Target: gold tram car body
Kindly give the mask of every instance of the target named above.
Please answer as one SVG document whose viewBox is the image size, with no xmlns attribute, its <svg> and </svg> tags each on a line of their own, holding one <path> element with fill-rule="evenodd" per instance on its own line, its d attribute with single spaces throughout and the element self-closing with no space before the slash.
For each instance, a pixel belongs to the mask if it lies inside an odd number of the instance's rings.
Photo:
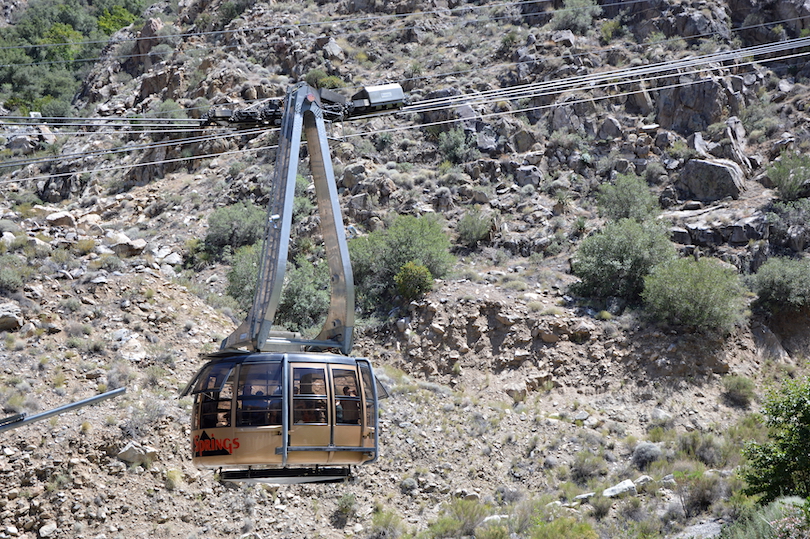
<svg viewBox="0 0 810 539">
<path fill-rule="evenodd" d="M 229 353 L 214 354 L 182 393 L 194 397 L 192 416 L 192 460 L 197 467 L 219 469 L 224 479 L 282 482 L 320 482 L 344 480 L 348 475 L 349 466 L 373 462 L 378 456 L 378 398 L 380 389 L 369 360 L 325 353 Z"/>
</svg>

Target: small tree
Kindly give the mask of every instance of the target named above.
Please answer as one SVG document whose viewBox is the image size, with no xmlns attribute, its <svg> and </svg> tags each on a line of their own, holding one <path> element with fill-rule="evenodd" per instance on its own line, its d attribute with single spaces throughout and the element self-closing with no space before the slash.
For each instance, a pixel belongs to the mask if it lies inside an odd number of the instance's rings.
<svg viewBox="0 0 810 539">
<path fill-rule="evenodd" d="M 744 448 L 743 453 L 747 460 L 743 475 L 748 484 L 745 492 L 750 495 L 761 494 L 764 504 L 781 496 L 795 495 L 807 498 L 810 494 L 810 454 L 807 450 L 807 444 L 810 439 L 810 378 L 802 380 L 787 380 L 780 389 L 770 392 L 766 399 L 763 412 L 769 431 L 769 439 L 762 443 L 751 442 Z"/>
<path fill-rule="evenodd" d="M 770 259 L 762 265 L 757 273 L 750 278 L 749 283 L 752 289 L 757 295 L 756 306 L 772 312 L 788 311 L 799 311 L 810 305 L 810 263 L 806 260 L 797 260 L 779 257 Z"/>
<path fill-rule="evenodd" d="M 605 299 L 612 296 L 623 298 L 632 303 L 638 301 L 644 285 L 644 277 L 649 274 L 654 266 L 674 258 L 676 250 L 668 240 L 666 230 L 655 222 L 639 223 L 631 219 L 623 219 L 617 222 L 608 224 L 603 230 L 583 240 L 571 263 L 573 273 L 582 280 L 571 289 L 576 293 L 585 296 Z"/>
<path fill-rule="evenodd" d="M 644 280 L 644 290 L 642 295 L 646 310 L 656 319 L 666 323 L 697 328 L 701 331 L 715 331 L 728 332 L 743 317 L 744 303 L 744 289 L 736 270 L 715 259 L 703 258 L 697 261 L 690 258 L 684 258 L 665 263 L 655 268 Z"/>
<path fill-rule="evenodd" d="M 598 204 L 601 214 L 608 219 L 615 220 L 626 218 L 642 221 L 654 216 L 658 212 L 659 208 L 657 200 L 643 179 L 634 174 L 618 175 L 615 184 L 604 184 L 599 187 Z"/>
</svg>

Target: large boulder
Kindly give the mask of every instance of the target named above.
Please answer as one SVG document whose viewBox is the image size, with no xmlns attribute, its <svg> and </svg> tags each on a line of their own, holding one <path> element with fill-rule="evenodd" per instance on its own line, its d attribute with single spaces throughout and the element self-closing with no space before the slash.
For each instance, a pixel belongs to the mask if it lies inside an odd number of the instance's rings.
<svg viewBox="0 0 810 539">
<path fill-rule="evenodd" d="M 776 15 L 776 19 L 783 21 L 786 26 L 798 34 L 803 30 L 810 28 L 810 1 L 806 0 L 781 0 L 774 4 Z"/>
<path fill-rule="evenodd" d="M 18 303 L 12 301 L 10 302 L 0 303 L 0 331 L 15 331 L 21 328 L 24 322 L 21 309 Z"/>
<path fill-rule="evenodd" d="M 679 187 L 687 191 L 697 199 L 705 201 L 714 201 L 730 196 L 736 200 L 746 187 L 744 174 L 740 166 L 733 161 L 722 159 L 691 159 L 684 167 L 680 175 Z"/>
<path fill-rule="evenodd" d="M 727 104 L 727 90 L 718 78 L 705 78 L 704 79 L 691 81 L 678 80 L 672 81 L 681 83 L 669 88 L 660 90 L 657 105 L 657 120 L 661 127 L 674 131 L 686 136 L 692 133 L 705 130 L 708 126 L 721 120 L 724 108 Z"/>
<path fill-rule="evenodd" d="M 637 496 L 637 489 L 633 481 L 629 479 L 627 479 L 618 484 L 603 491 L 602 495 L 607 498 L 611 498 L 622 497 L 626 495 L 633 496 Z"/>
</svg>

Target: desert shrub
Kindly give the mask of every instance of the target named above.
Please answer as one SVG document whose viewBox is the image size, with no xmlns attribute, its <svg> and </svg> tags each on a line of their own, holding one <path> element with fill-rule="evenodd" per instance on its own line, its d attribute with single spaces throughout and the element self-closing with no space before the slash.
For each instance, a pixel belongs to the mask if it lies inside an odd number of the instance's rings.
<svg viewBox="0 0 810 539">
<path fill-rule="evenodd" d="M 315 265 L 302 256 L 298 256 L 292 266 L 288 264 L 282 296 L 276 314 L 276 322 L 293 331 L 302 331 L 315 326 L 325 318 L 329 305 L 329 269 L 326 263 Z"/>
<path fill-rule="evenodd" d="M 113 5 L 110 10 L 105 8 L 98 18 L 98 23 L 100 30 L 109 35 L 131 24 L 136 20 L 136 16 L 119 5 Z"/>
<path fill-rule="evenodd" d="M 455 128 L 439 134 L 438 142 L 439 151 L 449 162 L 458 164 L 478 158 L 479 153 L 472 140 L 470 139 L 462 128 Z"/>
<path fill-rule="evenodd" d="M 643 297 L 646 311 L 656 319 L 665 323 L 689 327 L 705 332 L 713 331 L 728 332 L 743 318 L 744 306 L 744 289 L 736 270 L 714 259 L 704 258 L 697 261 L 690 258 L 683 258 L 659 265 L 644 279 Z"/>
<path fill-rule="evenodd" d="M 713 435 L 696 431 L 692 431 L 680 435 L 677 439 L 676 446 L 679 458 L 686 459 L 697 460 L 708 466 L 721 466 L 724 462 L 723 447 Z"/>
<path fill-rule="evenodd" d="M 741 111 L 740 118 L 746 131 L 749 135 L 749 140 L 756 142 L 760 142 L 766 138 L 775 135 L 780 129 L 780 116 L 777 111 L 780 105 L 771 101 L 768 95 L 764 94 L 760 99 L 751 103 Z"/>
<path fill-rule="evenodd" d="M 724 483 L 716 472 L 705 472 L 700 469 L 690 473 L 676 473 L 677 491 L 687 517 L 693 517 L 707 510 L 717 501 L 722 498 L 724 491 Z"/>
<path fill-rule="evenodd" d="M 769 238 L 771 245 L 777 246 L 792 250 L 795 250 L 797 246 L 792 243 L 793 232 L 791 229 L 796 226 L 803 227 L 810 219 L 810 198 L 802 198 L 794 201 L 775 201 L 768 210 L 767 215 L 768 223 L 770 231 Z"/>
<path fill-rule="evenodd" d="M 477 246 L 479 242 L 487 238 L 491 231 L 493 223 L 492 215 L 475 207 L 465 212 L 464 216 L 460 219 L 457 225 L 457 232 L 461 243 L 469 248 L 473 248 Z"/>
<path fill-rule="evenodd" d="M 572 480 L 580 485 L 585 485 L 591 479 L 598 476 L 603 475 L 607 472 L 605 461 L 599 456 L 589 451 L 581 451 L 576 454 L 573 462 L 570 467 L 570 472 Z"/>
<path fill-rule="evenodd" d="M 743 475 L 748 484 L 745 490 L 748 495 L 760 494 L 765 503 L 784 495 L 795 495 L 807 498 L 810 494 L 810 454 L 807 450 L 807 442 L 810 438 L 810 379 L 805 378 L 801 380 L 788 380 L 783 383 L 782 387 L 769 393 L 764 404 L 763 411 L 769 431 L 768 440 L 762 443 L 752 442 L 745 446 L 743 453 L 747 460 Z"/>
<path fill-rule="evenodd" d="M 600 35 L 603 43 L 607 44 L 616 36 L 622 35 L 623 29 L 619 16 L 618 18 L 605 20 L 600 28 Z"/>
<path fill-rule="evenodd" d="M 799 311 L 810 305 L 810 262 L 803 260 L 776 257 L 768 259 L 760 268 L 757 273 L 750 277 L 748 282 L 752 289 L 757 295 L 754 305 L 770 312 L 789 311 Z"/>
<path fill-rule="evenodd" d="M 298 223 L 311 214 L 315 206 L 307 194 L 307 190 L 309 183 L 307 179 L 300 175 L 298 175 L 295 182 L 292 219 L 292 223 Z"/>
<path fill-rule="evenodd" d="M 357 507 L 356 500 L 356 496 L 352 493 L 345 493 L 338 499 L 337 506 L 337 512 L 345 516 L 350 516 L 355 514 Z"/>
<path fill-rule="evenodd" d="M 93 261 L 90 266 L 96 269 L 102 269 L 110 272 L 124 270 L 124 261 L 119 258 L 115 255 L 101 255 L 101 257 Z"/>
<path fill-rule="evenodd" d="M 345 86 L 345 83 L 338 77 L 329 75 L 320 69 L 313 69 L 307 73 L 304 79 L 307 84 L 315 88 L 339 88 Z"/>
<path fill-rule="evenodd" d="M 227 274 L 228 284 L 225 291 L 236 300 L 240 308 L 245 311 L 249 310 L 253 301 L 256 289 L 262 249 L 259 244 L 241 246 L 231 259 L 231 268 Z"/>
<path fill-rule="evenodd" d="M 643 221 L 655 215 L 659 208 L 656 198 L 644 180 L 634 174 L 618 175 L 615 184 L 604 184 L 600 186 L 597 198 L 600 212 L 604 217 L 614 220 L 628 218 L 638 221 Z"/>
<path fill-rule="evenodd" d="M 755 509 L 751 508 L 743 512 L 736 521 L 729 525 L 724 527 L 718 539 L 762 539 L 774 537 L 774 523 L 793 513 L 796 504 L 800 504 L 804 501 L 796 497 L 776 500 L 764 506 Z M 796 539 L 805 537 L 807 535 L 794 535 Z M 784 537 L 779 539 L 788 539 Z"/>
<path fill-rule="evenodd" d="M 22 287 L 28 276 L 28 272 L 25 264 L 22 259 L 15 255 L 0 255 L 0 291 L 11 292 L 15 291 Z"/>
<path fill-rule="evenodd" d="M 632 464 L 641 470 L 645 470 L 650 464 L 662 458 L 663 454 L 659 446 L 653 443 L 647 442 L 640 442 L 635 448 L 632 455 Z"/>
<path fill-rule="evenodd" d="M 367 311 L 382 309 L 390 304 L 397 292 L 394 277 L 406 263 L 412 262 L 425 266 L 434 278 L 442 278 L 450 268 L 454 260 L 449 251 L 450 243 L 443 229 L 443 225 L 437 216 L 431 215 L 422 217 L 404 216 L 397 216 L 388 227 L 351 240 L 348 243 L 359 303 Z"/>
<path fill-rule="evenodd" d="M 181 486 L 183 474 L 180 470 L 172 468 L 167 470 L 166 473 L 165 485 L 168 490 L 173 490 Z"/>
<path fill-rule="evenodd" d="M 554 14 L 550 23 L 553 29 L 558 30 L 570 30 L 577 34 L 585 34 L 592 26 L 594 18 L 600 15 L 603 10 L 597 4 L 595 0 L 564 0 L 562 9 L 555 10 Z"/>
<path fill-rule="evenodd" d="M 483 521 L 490 514 L 490 510 L 488 506 L 476 500 L 470 500 L 454 498 L 444 508 L 444 515 L 451 518 L 458 523 L 458 533 L 462 536 L 469 536 L 473 535 L 475 530 Z"/>
<path fill-rule="evenodd" d="M 367 539 L 397 539 L 403 535 L 405 526 L 398 514 L 394 511 L 378 511 L 373 514 L 371 526 Z"/>
<path fill-rule="evenodd" d="M 124 387 L 135 378 L 135 374 L 130 367 L 128 362 L 121 360 L 116 360 L 110 366 L 107 375 L 107 381 L 108 389 L 112 390 Z"/>
<path fill-rule="evenodd" d="M 433 285 L 433 279 L 428 269 L 423 265 L 411 261 L 406 263 L 394 277 L 394 279 L 398 292 L 405 302 L 409 302 L 418 299 L 431 290 Z"/>
<path fill-rule="evenodd" d="M 221 259 L 226 253 L 246 245 L 251 245 L 257 242 L 262 236 L 265 226 L 265 211 L 261 208 L 250 203 L 240 202 L 233 205 L 217 209 L 208 218 L 209 229 L 205 239 L 206 250 L 216 257 Z"/>
<path fill-rule="evenodd" d="M 540 520 L 530 529 L 528 537 L 531 539 L 597 539 L 598 535 L 591 525 L 585 522 L 581 522 L 569 517 L 557 518 L 548 522 Z"/>
<path fill-rule="evenodd" d="M 590 297 L 605 298 L 613 296 L 623 298 L 632 303 L 639 301 L 644 285 L 644 279 L 651 271 L 653 267 L 669 260 L 675 256 L 674 248 L 668 239 L 666 230 L 660 224 L 651 222 L 639 223 L 631 219 L 623 219 L 609 224 L 601 231 L 583 240 L 571 263 L 573 273 L 580 278 L 580 282 L 575 284 L 572 289 L 577 294 Z"/>
<path fill-rule="evenodd" d="M 238 0 L 236 1 L 227 1 L 222 3 L 219 8 L 218 12 L 220 24 L 224 27 L 225 26 L 234 19 L 238 17 L 250 6 L 250 2 L 246 0 Z"/>
<path fill-rule="evenodd" d="M 779 160 L 773 162 L 767 170 L 768 177 L 777 189 L 782 200 L 790 201 L 810 195 L 810 156 L 790 151 L 784 151 Z"/>
<path fill-rule="evenodd" d="M 166 409 L 164 404 L 156 399 L 148 400 L 141 405 L 134 405 L 129 407 L 127 418 L 120 426 L 124 435 L 130 438 L 138 439 L 152 431 L 166 414 Z"/>
<path fill-rule="evenodd" d="M 748 408 L 750 404 L 756 397 L 754 390 L 755 384 L 753 380 L 745 376 L 731 375 L 723 378 L 723 382 L 724 392 L 723 396 L 726 401 L 733 406 L 744 408 Z"/>
<path fill-rule="evenodd" d="M 597 520 L 601 520 L 609 514 L 614 500 L 611 498 L 600 495 L 595 495 L 588 499 L 588 502 L 592 507 L 591 515 Z"/>
</svg>

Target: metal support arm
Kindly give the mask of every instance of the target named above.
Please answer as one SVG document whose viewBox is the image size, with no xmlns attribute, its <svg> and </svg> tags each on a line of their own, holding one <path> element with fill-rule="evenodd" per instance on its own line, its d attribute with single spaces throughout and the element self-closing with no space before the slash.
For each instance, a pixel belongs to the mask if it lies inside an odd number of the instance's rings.
<svg viewBox="0 0 810 539">
<path fill-rule="evenodd" d="M 352 347 L 354 316 L 354 287 L 346 240 L 326 133 L 322 107 L 317 92 L 302 82 L 290 88 L 286 97 L 270 200 L 268 207 L 267 230 L 262 253 L 257 289 L 253 304 L 246 320 L 221 345 L 221 349 L 246 348 L 257 351 L 321 350 L 335 347 L 348 356 Z M 272 329 L 280 300 L 288 256 L 294 195 L 302 135 L 306 136 L 320 219 L 320 226 L 330 273 L 330 305 L 325 324 L 316 339 L 302 339 L 290 334 L 276 332 Z"/>
</svg>

